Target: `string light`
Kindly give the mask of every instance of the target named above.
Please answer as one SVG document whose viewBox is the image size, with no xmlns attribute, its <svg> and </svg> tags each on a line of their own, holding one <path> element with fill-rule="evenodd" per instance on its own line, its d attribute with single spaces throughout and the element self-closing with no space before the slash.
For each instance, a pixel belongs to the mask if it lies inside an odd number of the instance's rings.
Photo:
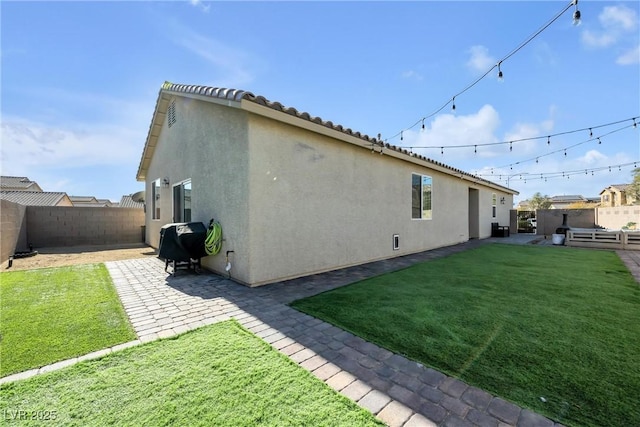
<svg viewBox="0 0 640 427">
<path fill-rule="evenodd" d="M 594 140 L 590 139 L 585 141 L 584 141 L 565 147 L 560 148 L 556 150 L 543 154 L 541 154 L 535 157 L 523 160 L 521 160 L 516 164 L 521 163 L 525 163 L 537 160 L 540 158 L 562 152 L 579 146 L 587 143 Z M 622 127 L 611 131 L 600 136 L 603 137 L 608 136 L 621 131 L 630 127 L 630 125 L 628 126 Z M 512 164 L 509 164 L 500 166 L 502 168 L 514 165 Z"/>
<path fill-rule="evenodd" d="M 635 168 L 640 161 L 637 160 L 633 162 L 606 166 L 589 169 L 581 169 L 564 171 L 540 173 L 533 175 L 526 172 L 518 173 L 517 172 L 509 175 L 495 175 L 494 169 L 491 170 L 492 176 L 493 179 L 502 180 L 506 177 L 518 176 L 522 180 L 524 179 L 532 181 L 537 180 L 544 180 L 546 183 L 548 179 L 559 178 L 569 178 L 574 175 L 581 175 L 583 172 L 586 176 L 590 171 L 592 176 L 595 176 L 595 172 L 609 170 L 611 173 L 615 167 L 620 171 L 624 168 L 633 166 Z M 486 175 L 479 174 L 478 177 L 482 177 Z M 529 175 L 526 177 L 523 175 Z"/>
<path fill-rule="evenodd" d="M 502 61 L 501 61 L 497 63 L 498 69 L 498 79 L 499 81 L 503 81 L 503 73 L 501 69 L 501 65 Z"/>
<path fill-rule="evenodd" d="M 434 116 L 439 113 L 452 101 L 452 111 L 456 110 L 455 101 L 456 97 L 463 94 L 472 88 L 488 75 L 503 62 L 507 60 L 527 45 L 557 20 L 568 10 L 575 4 L 577 9 L 577 0 L 573 0 L 567 5 L 552 18 L 506 55 L 495 65 L 494 65 L 482 75 L 452 97 L 452 99 L 444 104 L 436 110 L 420 119 L 416 123 L 403 130 L 410 130 L 419 124 L 423 120 Z M 400 135 L 400 131 L 388 139 L 393 139 Z M 500 79 L 501 71 L 499 70 L 498 75 Z"/>
<path fill-rule="evenodd" d="M 632 117 L 630 118 L 624 119 L 585 128 L 582 128 L 559 132 L 547 135 L 522 138 L 508 141 L 492 142 L 493 143 L 449 145 L 448 148 L 469 148 L 475 145 L 480 147 L 487 146 L 495 146 L 537 140 L 547 138 L 547 145 L 550 145 L 550 138 L 578 133 L 590 130 L 592 138 L 593 129 L 599 129 L 612 126 L 633 120 L 637 125 L 636 120 L 640 117 Z M 432 149 L 440 147 L 436 146 L 423 145 L 419 146 L 415 146 L 407 147 L 406 148 L 417 148 Z M 631 124 L 622 128 L 631 127 Z M 605 136 L 609 133 L 601 135 L 601 136 Z M 405 131 L 397 134 L 399 135 Z"/>
<path fill-rule="evenodd" d="M 575 8 L 575 10 L 573 14 L 573 25 L 578 26 L 581 24 L 581 13 L 578 9 L 578 0 L 574 0 Z"/>
<path fill-rule="evenodd" d="M 592 138 L 593 136 L 592 128 L 589 128 L 589 137 Z"/>
<path fill-rule="evenodd" d="M 601 145 L 602 141 L 601 143 L 601 140 L 599 136 L 597 139 L 598 140 L 598 144 Z"/>
</svg>

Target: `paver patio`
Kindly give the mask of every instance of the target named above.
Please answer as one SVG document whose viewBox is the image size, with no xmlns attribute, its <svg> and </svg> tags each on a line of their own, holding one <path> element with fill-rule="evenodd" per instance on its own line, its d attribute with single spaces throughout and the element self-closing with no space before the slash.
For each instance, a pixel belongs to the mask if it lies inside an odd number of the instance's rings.
<svg viewBox="0 0 640 427">
<path fill-rule="evenodd" d="M 388 351 L 329 324 L 288 307 L 287 303 L 381 273 L 480 245 L 485 242 L 474 241 L 466 244 L 312 276 L 253 289 L 242 286 L 218 275 L 206 274 L 198 276 L 180 271 L 174 276 L 166 275 L 162 261 L 155 259 L 120 261 L 107 264 L 126 311 L 141 342 L 167 337 L 211 323 L 234 318 L 254 333 L 335 389 L 375 414 L 389 426 L 428 426 L 515 425 L 523 411 L 518 407 L 431 369 Z M 539 415 L 529 413 L 520 425 L 553 426 L 553 422 Z"/>
<path fill-rule="evenodd" d="M 475 240 L 458 245 L 255 288 L 249 288 L 215 274 L 196 275 L 180 271 L 173 277 L 164 272 L 164 262 L 156 258 L 119 261 L 106 263 L 122 302 L 138 337 L 137 341 L 68 361 L 2 379 L 0 383 L 30 376 L 57 367 L 140 343 L 173 336 L 203 326 L 232 318 L 333 388 L 372 412 L 389 426 L 540 426 L 559 426 L 551 420 L 415 362 L 393 353 L 329 324 L 290 308 L 287 303 L 388 271 L 399 269 L 421 261 L 437 258 L 479 246 L 493 240 Z M 621 251 L 621 257 L 640 282 L 640 255 Z M 526 243 L 526 239 L 521 238 L 511 243 Z"/>
</svg>

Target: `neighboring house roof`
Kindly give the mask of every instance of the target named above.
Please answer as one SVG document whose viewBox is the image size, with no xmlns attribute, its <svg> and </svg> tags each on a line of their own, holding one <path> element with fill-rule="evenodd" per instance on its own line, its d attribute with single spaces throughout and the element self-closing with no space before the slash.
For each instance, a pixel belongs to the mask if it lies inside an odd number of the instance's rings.
<svg viewBox="0 0 640 427">
<path fill-rule="evenodd" d="M 144 207 L 144 203 L 138 202 L 133 201 L 132 196 L 133 195 L 123 195 L 120 201 L 119 206 L 119 207 L 126 208 L 142 208 Z"/>
<path fill-rule="evenodd" d="M 587 200 L 586 198 L 581 195 L 561 195 L 559 196 L 555 196 L 551 197 L 551 202 L 554 203 L 564 203 L 583 202 Z"/>
<path fill-rule="evenodd" d="M 32 181 L 27 177 L 4 176 L 0 176 L 0 189 L 3 190 L 28 191 L 35 191 L 42 192 L 42 188 L 34 181 Z"/>
<path fill-rule="evenodd" d="M 165 82 L 160 89 L 145 145 L 143 151 L 137 175 L 139 181 L 145 180 L 146 176 L 167 112 L 171 97 L 180 96 L 202 100 L 240 109 L 276 120 L 299 126 L 314 132 L 326 135 L 370 149 L 383 149 L 386 154 L 406 161 L 421 164 L 444 173 L 493 187 L 512 194 L 520 194 L 516 191 L 508 188 L 410 151 L 384 142 L 330 121 L 325 121 L 318 117 L 314 117 L 305 112 L 300 112 L 294 108 L 285 106 L 278 102 L 269 101 L 264 96 L 257 96 L 250 92 L 241 90 L 192 85 L 173 84 L 169 82 Z"/>
<path fill-rule="evenodd" d="M 617 190 L 621 192 L 626 192 L 631 185 L 632 184 L 613 184 L 602 190 L 599 194 L 601 195 L 606 192 L 608 191 Z"/>
<path fill-rule="evenodd" d="M 28 206 L 57 206 L 66 201 L 69 206 L 71 201 L 65 192 L 60 192 L 25 191 L 17 191 L 11 190 L 9 191 L 0 191 L 0 198 L 15 203 Z"/>
<path fill-rule="evenodd" d="M 113 203 L 108 199 L 98 199 L 93 196 L 70 196 L 71 201 L 75 207 L 112 207 Z"/>
<path fill-rule="evenodd" d="M 74 203 L 98 203 L 98 199 L 97 199 L 93 196 L 69 196 L 70 200 Z"/>
</svg>

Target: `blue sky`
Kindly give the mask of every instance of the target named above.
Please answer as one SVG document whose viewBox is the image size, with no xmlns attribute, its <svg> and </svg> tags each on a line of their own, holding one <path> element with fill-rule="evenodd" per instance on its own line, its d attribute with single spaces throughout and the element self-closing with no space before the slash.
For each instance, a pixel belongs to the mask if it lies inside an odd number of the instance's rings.
<svg viewBox="0 0 640 427">
<path fill-rule="evenodd" d="M 456 111 L 451 111 L 451 98 L 471 84 L 566 7 L 570 1 L 494 2 L 212 2 L 190 1 L 156 2 L 1 2 L 1 29 L 2 175 L 28 176 L 47 191 L 65 191 L 70 195 L 89 195 L 114 200 L 145 188 L 135 177 L 160 86 L 164 81 L 243 89 L 372 136 L 379 134 L 391 144 L 416 147 L 415 152 L 503 184 L 520 191 L 520 201 L 538 191 L 548 195 L 577 194 L 595 197 L 607 185 L 630 182 L 634 161 L 640 167 L 640 126 L 634 130 L 631 118 L 640 116 L 640 2 L 579 1 L 582 18 L 581 26 L 572 25 L 573 5 L 536 38 L 500 64 L 505 79 L 498 81 L 496 69 L 455 99 Z M 508 142 L 590 128 L 583 131 L 528 141 Z M 434 115 L 420 121 L 444 105 L 445 109 Z M 621 120 L 617 125 L 597 127 Z"/>
</svg>

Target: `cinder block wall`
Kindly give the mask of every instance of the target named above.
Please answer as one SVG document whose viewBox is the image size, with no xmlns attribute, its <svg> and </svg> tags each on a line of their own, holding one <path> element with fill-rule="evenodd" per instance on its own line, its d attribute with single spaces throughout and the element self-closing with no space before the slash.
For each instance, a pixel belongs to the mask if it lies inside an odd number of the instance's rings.
<svg viewBox="0 0 640 427">
<path fill-rule="evenodd" d="M 554 234 L 556 229 L 563 223 L 563 214 L 568 214 L 567 224 L 569 227 L 580 228 L 595 228 L 595 209 L 548 209 L 542 210 L 540 209 L 536 211 L 537 226 L 536 233 L 538 235 L 546 235 L 548 236 Z"/>
<path fill-rule="evenodd" d="M 27 250 L 27 240 L 25 214 L 25 206 L 14 203 L 4 200 L 0 200 L 0 215 L 1 219 L 0 232 L 1 236 L 0 247 L 0 261 L 4 262 L 6 260 L 17 251 L 22 251 Z"/>
<path fill-rule="evenodd" d="M 90 207 L 58 207 L 28 206 L 26 210 L 27 239 L 35 248 L 44 247 L 140 243 L 145 241 L 142 235 L 142 227 L 145 223 L 144 213 L 142 209 L 136 208 Z"/>
<path fill-rule="evenodd" d="M 640 205 L 634 205 L 632 206 L 608 207 L 596 208 L 596 219 L 595 221 L 599 226 L 610 229 L 619 229 L 631 222 L 636 222 L 636 229 L 640 229 Z"/>
</svg>

